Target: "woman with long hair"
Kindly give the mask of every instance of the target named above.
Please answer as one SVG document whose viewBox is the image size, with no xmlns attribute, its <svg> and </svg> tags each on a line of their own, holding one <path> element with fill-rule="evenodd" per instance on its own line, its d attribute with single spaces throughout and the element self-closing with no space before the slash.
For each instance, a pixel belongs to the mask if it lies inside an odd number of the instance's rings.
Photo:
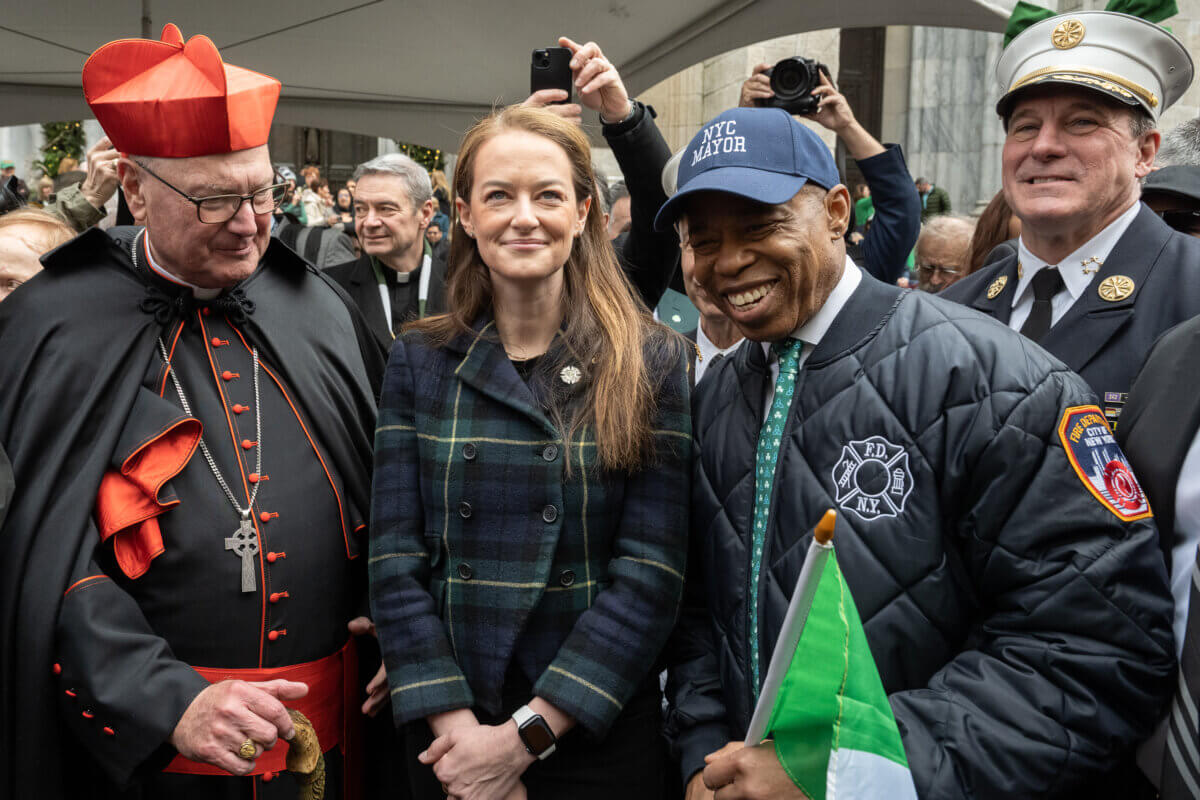
<svg viewBox="0 0 1200 800">
<path fill-rule="evenodd" d="M 665 778 L 656 662 L 678 612 L 683 584 L 689 487 L 690 419 L 684 350 L 674 334 L 653 321 L 617 265 L 596 199 L 589 145 L 579 127 L 539 108 L 509 107 L 476 124 L 463 140 L 453 182 L 458 212 L 450 250 L 449 314 L 417 321 L 397 339 L 391 352 L 378 421 L 369 567 L 373 613 L 383 648 L 395 721 L 404 728 L 414 797 L 486 797 L 659 798 Z"/>
<path fill-rule="evenodd" d="M 978 270 L 988 261 L 988 256 L 995 247 L 1007 241 L 1015 239 L 1020 236 L 1021 224 L 1006 201 L 1003 190 L 997 192 L 981 214 L 975 226 L 975 230 L 970 242 L 966 264 L 968 275 Z"/>
</svg>

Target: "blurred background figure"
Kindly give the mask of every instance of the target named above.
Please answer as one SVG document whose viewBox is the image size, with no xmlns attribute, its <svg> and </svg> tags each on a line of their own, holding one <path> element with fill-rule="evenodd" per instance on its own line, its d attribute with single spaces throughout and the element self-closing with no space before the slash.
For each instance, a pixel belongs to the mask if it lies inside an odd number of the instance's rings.
<svg viewBox="0 0 1200 800">
<path fill-rule="evenodd" d="M 854 214 L 854 224 L 853 233 L 865 236 L 866 230 L 874 215 L 874 207 L 870 188 L 866 183 L 855 185 L 853 197 L 855 201 Z"/>
<path fill-rule="evenodd" d="M 1145 178 L 1142 188 L 1142 201 L 1163 219 L 1171 228 L 1195 237 L 1200 237 L 1200 165 L 1174 165 L 1156 170 Z"/>
<path fill-rule="evenodd" d="M 1173 166 L 1200 166 L 1200 118 L 1193 118 L 1178 125 L 1163 134 L 1161 146 L 1155 157 L 1154 164 L 1155 169 Z"/>
<path fill-rule="evenodd" d="M 0 216 L 0 301 L 6 299 L 16 288 L 36 275 L 43 268 L 39 260 L 41 255 L 72 239 L 75 234 L 71 227 L 50 213 L 35 208 L 21 208 Z"/>
<path fill-rule="evenodd" d="M 446 215 L 439 211 L 434 214 L 431 224 L 426 230 L 426 240 L 431 248 L 433 259 L 448 263 L 450 239 L 448 233 L 450 226 L 450 220 Z"/>
<path fill-rule="evenodd" d="M 967 274 L 966 268 L 967 258 L 975 225 L 969 218 L 955 215 L 942 215 L 930 218 L 923 226 L 917 242 L 917 264 L 920 290 L 935 294 Z"/>
<path fill-rule="evenodd" d="M 629 232 L 632 224 L 631 209 L 631 198 L 628 190 L 623 182 L 616 182 L 609 187 L 610 206 L 608 217 L 608 233 L 610 240 L 614 240 L 623 233 Z"/>
<path fill-rule="evenodd" d="M 450 219 L 453 219 L 454 207 L 452 200 L 452 194 L 444 170 L 431 170 L 430 175 L 431 184 L 433 187 L 434 199 L 438 207 L 438 212 L 443 214 Z"/>
<path fill-rule="evenodd" d="M 1021 220 L 1013 213 L 1001 189 L 990 201 L 976 222 L 967 260 L 967 274 L 974 272 L 986 265 L 1016 251 L 1016 241 L 1021 233 Z"/>
<path fill-rule="evenodd" d="M 54 187 L 54 180 L 48 176 L 44 176 L 37 181 L 37 194 L 29 199 L 29 204 L 37 208 L 42 208 L 53 199 Z"/>
<path fill-rule="evenodd" d="M 931 181 L 924 177 L 919 177 L 914 181 L 922 203 L 921 219 L 923 223 L 930 218 L 939 215 L 951 213 L 951 201 L 945 189 L 937 186 Z"/>
</svg>

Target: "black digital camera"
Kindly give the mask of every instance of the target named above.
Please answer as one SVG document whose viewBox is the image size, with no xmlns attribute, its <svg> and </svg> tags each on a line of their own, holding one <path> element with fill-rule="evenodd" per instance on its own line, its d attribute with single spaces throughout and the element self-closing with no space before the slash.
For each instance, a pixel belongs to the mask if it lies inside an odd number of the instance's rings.
<svg viewBox="0 0 1200 800">
<path fill-rule="evenodd" d="M 780 61 L 764 73 L 770 77 L 770 85 L 775 97 L 756 101 L 762 106 L 782 108 L 790 114 L 807 115 L 816 110 L 820 100 L 810 94 L 820 83 L 819 73 L 824 73 L 832 81 L 829 68 L 813 59 L 802 57 L 789 57 Z"/>
</svg>

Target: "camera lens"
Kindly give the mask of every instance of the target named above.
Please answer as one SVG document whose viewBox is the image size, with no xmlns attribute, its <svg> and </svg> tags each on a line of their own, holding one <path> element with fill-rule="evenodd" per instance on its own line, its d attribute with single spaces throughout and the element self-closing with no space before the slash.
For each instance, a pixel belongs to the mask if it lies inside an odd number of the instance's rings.
<svg viewBox="0 0 1200 800">
<path fill-rule="evenodd" d="M 548 52 L 544 50 L 539 50 L 534 52 L 534 64 L 536 68 L 543 69 L 548 68 L 550 64 L 550 60 Z"/>
<path fill-rule="evenodd" d="M 771 75 L 771 87 L 777 98 L 784 101 L 797 99 L 811 92 L 816 84 L 812 71 L 805 62 L 797 58 L 790 58 L 782 61 L 775 66 Z"/>
</svg>

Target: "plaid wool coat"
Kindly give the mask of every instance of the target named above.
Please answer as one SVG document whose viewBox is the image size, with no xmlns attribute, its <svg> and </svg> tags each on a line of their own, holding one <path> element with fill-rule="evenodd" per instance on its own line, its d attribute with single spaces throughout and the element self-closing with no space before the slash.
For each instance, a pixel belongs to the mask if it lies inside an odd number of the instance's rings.
<svg viewBox="0 0 1200 800">
<path fill-rule="evenodd" d="M 444 347 L 432 347 L 418 332 L 397 338 L 389 360 L 377 426 L 369 565 L 372 609 L 385 659 L 395 720 L 399 724 L 447 710 L 476 706 L 498 715 L 507 670 L 519 668 L 538 695 L 574 717 L 587 732 L 601 737 L 650 671 L 675 622 L 681 601 L 688 521 L 691 431 L 684 350 L 671 339 L 646 355 L 657 390 L 654 462 L 631 476 L 600 470 L 590 426 L 567 445 L 507 356 L 489 316 Z M 584 365 L 568 358 L 582 377 L 570 385 L 556 372 L 535 376 L 532 385 L 581 398 L 590 378 Z M 542 366 L 555 363 L 565 351 L 563 337 L 557 337 Z"/>
</svg>

